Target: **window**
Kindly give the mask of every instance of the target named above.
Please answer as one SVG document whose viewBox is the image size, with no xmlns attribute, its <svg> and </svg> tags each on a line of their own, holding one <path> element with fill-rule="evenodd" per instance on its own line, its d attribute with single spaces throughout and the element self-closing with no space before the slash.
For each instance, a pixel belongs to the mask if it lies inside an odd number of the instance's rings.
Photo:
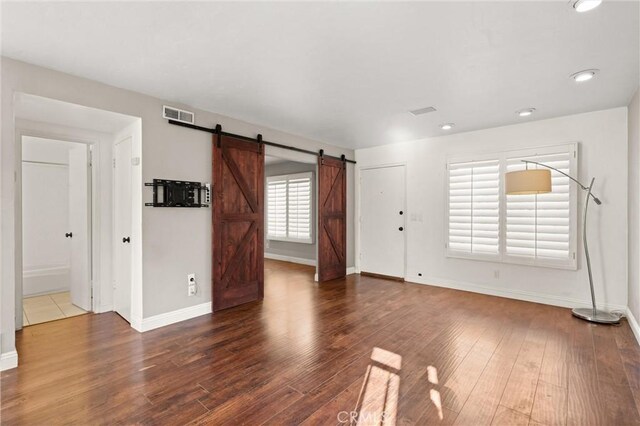
<svg viewBox="0 0 640 426">
<path fill-rule="evenodd" d="M 499 197 L 500 193 L 499 170 L 499 161 L 495 160 L 454 163 L 449 165 L 449 249 L 471 254 L 499 255 Z"/>
<path fill-rule="evenodd" d="M 312 243 L 312 172 L 289 175 L 267 177 L 267 239 L 308 243 Z"/>
<path fill-rule="evenodd" d="M 532 164 L 526 165 L 522 160 L 536 161 L 556 168 L 570 175 L 576 175 L 576 144 L 569 144 L 560 146 L 507 152 L 486 156 L 478 160 L 472 159 L 448 162 L 448 221 L 447 256 L 570 269 L 576 269 L 576 231 L 577 187 L 569 178 L 552 169 L 552 193 L 532 195 L 504 195 L 504 173 L 528 168 L 545 168 Z"/>
<path fill-rule="evenodd" d="M 506 195 L 506 234 L 505 253 L 511 260 L 520 263 L 556 265 L 570 265 L 575 261 L 571 238 L 573 233 L 571 220 L 573 211 L 571 200 L 572 190 L 575 185 L 569 178 L 552 169 L 552 193 L 536 195 Z M 506 172 L 524 170 L 527 166 L 521 159 L 543 163 L 556 168 L 567 174 L 572 175 L 571 165 L 573 152 L 565 152 L 510 158 L 506 159 Z M 530 168 L 543 168 L 545 167 L 529 164 Z"/>
</svg>

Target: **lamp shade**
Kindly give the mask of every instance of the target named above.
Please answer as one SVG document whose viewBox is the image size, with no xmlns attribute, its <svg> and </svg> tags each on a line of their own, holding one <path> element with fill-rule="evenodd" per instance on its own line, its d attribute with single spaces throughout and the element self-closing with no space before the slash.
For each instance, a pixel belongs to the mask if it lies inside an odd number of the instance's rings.
<svg viewBox="0 0 640 426">
<path fill-rule="evenodd" d="M 506 173 L 505 178 L 505 186 L 506 194 L 511 195 L 541 194 L 551 192 L 552 188 L 551 177 L 551 171 L 547 169 L 532 169 Z"/>
</svg>

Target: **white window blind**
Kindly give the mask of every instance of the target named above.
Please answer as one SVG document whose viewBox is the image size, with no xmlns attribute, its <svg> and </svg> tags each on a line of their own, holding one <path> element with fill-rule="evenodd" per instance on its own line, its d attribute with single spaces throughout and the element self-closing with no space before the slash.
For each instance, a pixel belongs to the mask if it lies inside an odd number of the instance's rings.
<svg viewBox="0 0 640 426">
<path fill-rule="evenodd" d="M 499 256 L 499 232 L 500 164 L 498 160 L 488 160 L 457 163 L 448 164 L 449 178 L 449 226 L 448 247 L 449 251 L 471 254 L 481 254 L 491 256 Z"/>
<path fill-rule="evenodd" d="M 293 175 L 267 177 L 267 239 L 311 243 L 312 243 L 312 206 L 313 202 L 312 183 L 312 173 L 302 173 Z"/>
<path fill-rule="evenodd" d="M 287 183 L 286 179 L 274 179 L 268 180 L 267 189 L 267 234 L 268 238 L 287 238 Z"/>
<path fill-rule="evenodd" d="M 533 195 L 506 195 L 506 239 L 505 248 L 507 256 L 529 259 L 532 263 L 550 261 L 569 264 L 573 262 L 573 250 L 571 242 L 572 231 L 571 226 L 572 209 L 571 204 L 571 188 L 573 184 L 569 178 L 551 169 L 552 181 L 552 193 Z M 571 175 L 571 161 L 574 153 L 566 151 L 559 153 L 510 158 L 506 160 L 506 172 L 523 170 L 528 167 L 534 169 L 545 168 L 534 164 L 527 165 L 520 160 L 527 160 L 539 162 L 556 168 Z"/>
<path fill-rule="evenodd" d="M 293 178 L 288 181 L 288 237 L 301 240 L 309 240 L 311 237 L 311 177 L 303 177 L 301 178 Z"/>
</svg>

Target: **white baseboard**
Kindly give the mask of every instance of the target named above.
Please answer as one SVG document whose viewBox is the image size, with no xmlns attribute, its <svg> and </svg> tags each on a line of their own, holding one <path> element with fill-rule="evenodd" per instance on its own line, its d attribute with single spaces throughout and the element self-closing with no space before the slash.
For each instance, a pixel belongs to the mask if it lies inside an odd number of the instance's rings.
<svg viewBox="0 0 640 426">
<path fill-rule="evenodd" d="M 144 332 L 152 330 L 207 314 L 212 312 L 212 302 L 207 302 L 201 304 L 161 314 L 146 318 L 138 319 L 132 319 L 130 326 L 140 332 Z"/>
<path fill-rule="evenodd" d="M 316 266 L 316 261 L 313 259 L 302 258 L 283 255 L 271 253 L 265 253 L 264 256 L 265 258 L 270 259 L 283 261 L 300 264 L 311 266 Z"/>
<path fill-rule="evenodd" d="M 110 312 L 114 310 L 113 307 L 113 305 L 99 305 L 95 311 L 94 309 L 94 313 L 101 313 Z"/>
<path fill-rule="evenodd" d="M 404 280 L 414 283 L 454 289 L 519 300 L 537 303 L 568 308 L 581 307 L 591 307 L 591 300 L 583 300 L 552 295 L 516 290 L 498 289 L 467 282 L 456 281 L 433 277 L 423 277 L 419 280 Z M 619 310 L 626 312 L 627 308 L 625 305 L 609 304 L 601 304 L 597 307 L 607 310 Z"/>
<path fill-rule="evenodd" d="M 16 350 L 12 350 L 14 351 L 0 354 L 0 371 L 2 371 L 18 367 L 18 354 Z"/>
<path fill-rule="evenodd" d="M 627 307 L 625 311 L 628 322 L 633 333 L 637 341 L 639 345 L 640 343 L 640 326 L 629 308 Z"/>
<path fill-rule="evenodd" d="M 70 272 L 70 265 L 46 265 L 44 266 L 39 266 L 31 267 L 23 271 L 23 278 L 39 277 L 55 275 L 68 275 Z"/>
</svg>

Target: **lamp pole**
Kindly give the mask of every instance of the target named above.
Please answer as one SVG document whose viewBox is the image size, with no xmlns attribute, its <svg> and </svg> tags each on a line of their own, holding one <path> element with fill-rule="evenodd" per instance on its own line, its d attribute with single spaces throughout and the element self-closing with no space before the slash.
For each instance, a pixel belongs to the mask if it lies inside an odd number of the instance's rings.
<svg viewBox="0 0 640 426">
<path fill-rule="evenodd" d="M 586 186 L 573 177 L 554 167 L 534 161 L 522 160 L 526 164 L 535 164 L 555 171 L 567 177 L 578 185 L 580 189 L 587 192 L 583 216 L 583 244 L 587 265 L 592 304 L 592 308 L 573 308 L 571 313 L 575 316 L 584 320 L 596 323 L 611 324 L 619 323 L 620 316 L 596 308 L 595 292 L 594 289 L 591 264 L 587 238 L 587 217 L 589 202 L 592 197 L 596 205 L 601 205 L 601 202 L 592 192 L 595 177 L 591 179 L 590 185 Z"/>
</svg>

